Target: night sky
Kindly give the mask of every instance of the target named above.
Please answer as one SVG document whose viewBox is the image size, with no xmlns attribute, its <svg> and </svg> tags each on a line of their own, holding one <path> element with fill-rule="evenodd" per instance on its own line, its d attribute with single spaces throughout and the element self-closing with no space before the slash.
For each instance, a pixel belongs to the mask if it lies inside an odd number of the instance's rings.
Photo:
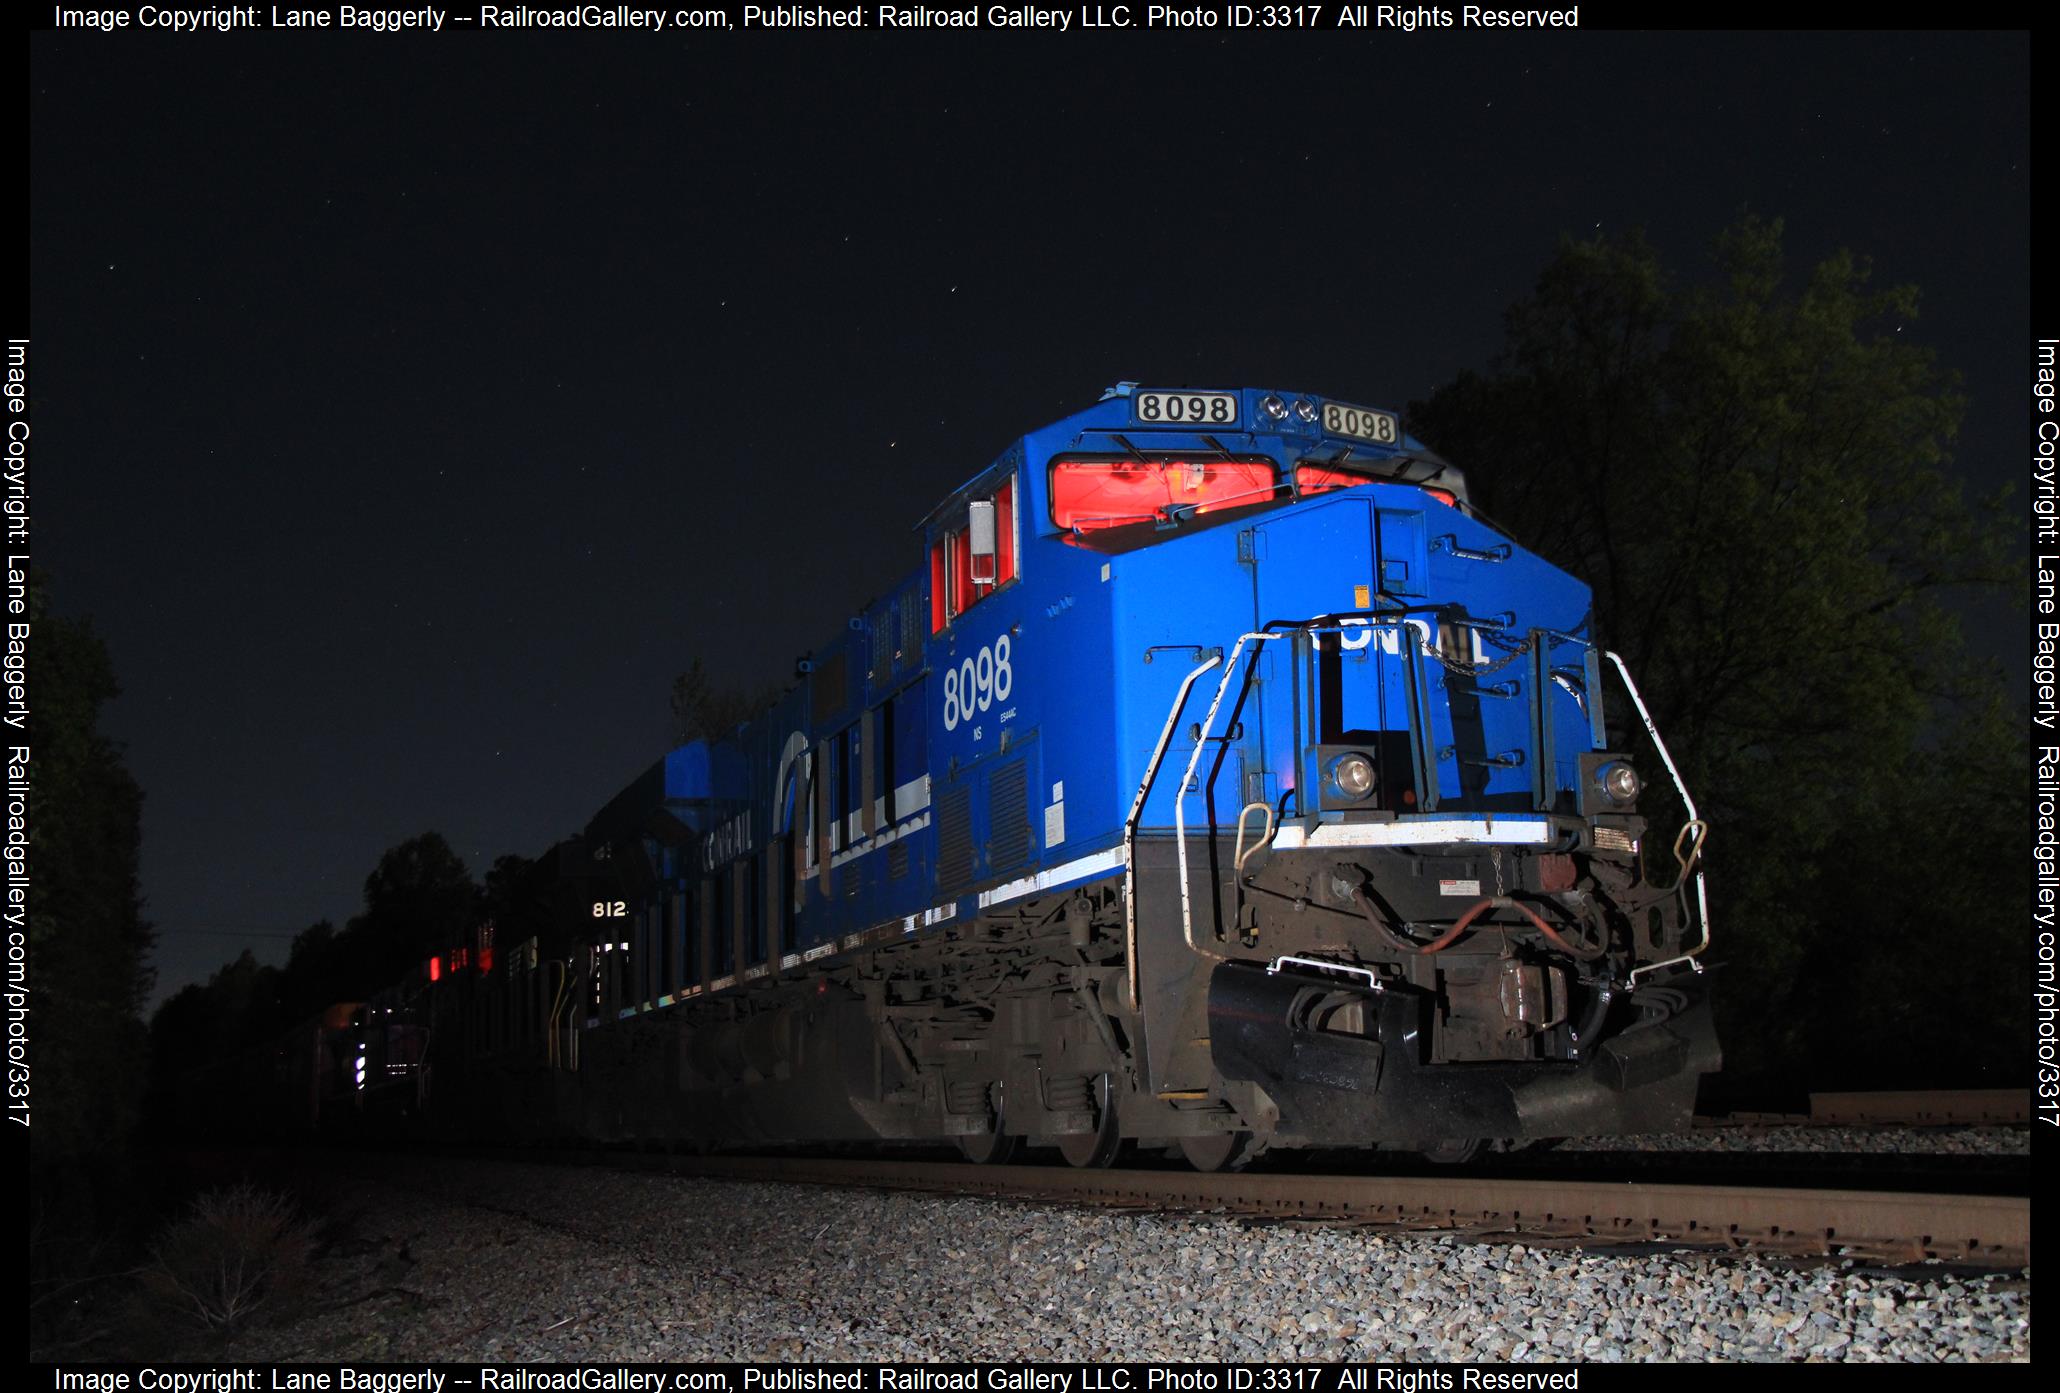
<svg viewBox="0 0 2060 1393">
<path fill-rule="evenodd" d="M 1503 310 L 1529 288 L 1560 237 L 1643 226 L 1673 266 L 1700 269 L 1709 237 L 1742 210 L 1784 217 L 1797 270 L 1842 244 L 1872 255 L 1880 279 L 1924 288 L 1916 335 L 1964 374 L 1970 402 L 1958 466 L 1976 489 L 2024 477 L 2030 40 L 2022 35 L 1724 35 L 1609 32 L 1087 33 L 317 34 L 35 33 L 30 44 L 35 558 L 59 612 L 92 616 L 125 688 L 105 719 L 145 792 L 143 880 L 164 995 L 250 947 L 274 962 L 308 922 L 348 918 L 382 849 L 434 828 L 482 874 L 499 853 L 535 854 L 571 831 L 667 747 L 669 682 L 695 655 L 739 686 L 772 680 L 920 557 L 912 525 L 1017 434 L 1090 403 L 1111 382 L 1280 386 L 1398 408 L 1498 350 Z M 1974 614 L 1969 629 L 1997 646 L 2019 626 Z"/>
</svg>

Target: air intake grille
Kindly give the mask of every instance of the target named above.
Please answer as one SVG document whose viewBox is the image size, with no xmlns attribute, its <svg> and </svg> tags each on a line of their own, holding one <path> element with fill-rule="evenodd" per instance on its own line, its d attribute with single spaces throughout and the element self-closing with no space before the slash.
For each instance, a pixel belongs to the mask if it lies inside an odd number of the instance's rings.
<svg viewBox="0 0 2060 1393">
<path fill-rule="evenodd" d="M 970 787 L 962 784 L 948 790 L 939 801 L 938 880 L 940 892 L 951 894 L 968 887 L 974 877 L 974 860 L 970 821 Z"/>
<path fill-rule="evenodd" d="M 1031 854 L 1031 832 L 1027 804 L 1027 777 L 1024 760 L 1019 759 L 995 771 L 990 782 L 990 870 L 994 872 L 1009 870 L 1028 861 Z"/>
<path fill-rule="evenodd" d="M 924 617 L 922 608 L 918 603 L 919 595 L 912 593 L 902 599 L 900 610 L 901 620 L 900 650 L 898 666 L 913 666 L 919 659 L 923 637 L 921 625 Z"/>
<path fill-rule="evenodd" d="M 895 611 L 890 607 L 874 617 L 871 626 L 871 664 L 869 670 L 869 679 L 875 682 L 883 681 L 891 670 L 893 649 L 897 626 Z"/>
</svg>

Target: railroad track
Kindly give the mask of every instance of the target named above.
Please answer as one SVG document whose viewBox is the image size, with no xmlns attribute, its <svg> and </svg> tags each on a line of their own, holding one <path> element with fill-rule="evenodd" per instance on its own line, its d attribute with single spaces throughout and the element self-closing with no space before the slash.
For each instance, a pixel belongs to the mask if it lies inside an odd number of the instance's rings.
<svg viewBox="0 0 2060 1393">
<path fill-rule="evenodd" d="M 1192 1173 L 1171 1171 L 1089 1170 L 894 1160 L 721 1156 L 671 1159 L 674 1173 L 753 1181 L 912 1190 L 1136 1209 L 1230 1214 L 1281 1221 L 1449 1232 L 1475 1239 L 1514 1239 L 1616 1246 L 1631 1244 L 1804 1255 L 1848 1255 L 1891 1264 L 1932 1260 L 1991 1267 L 2029 1266 L 2029 1201 L 2025 1197 L 1495 1178 Z"/>
<path fill-rule="evenodd" d="M 2030 1095 L 2026 1089 L 1988 1090 L 1918 1090 L 1812 1093 L 1807 1113 L 1735 1112 L 1718 1116 L 1695 1118 L 1698 1127 L 1783 1126 L 1922 1126 L 2021 1125 L 2030 1123 Z"/>
</svg>

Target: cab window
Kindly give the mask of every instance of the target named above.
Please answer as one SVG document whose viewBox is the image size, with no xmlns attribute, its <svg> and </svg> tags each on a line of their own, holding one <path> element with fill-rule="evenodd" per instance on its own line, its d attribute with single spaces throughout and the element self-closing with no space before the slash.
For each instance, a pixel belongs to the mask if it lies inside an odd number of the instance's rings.
<svg viewBox="0 0 2060 1393">
<path fill-rule="evenodd" d="M 968 499 L 966 512 L 956 527 L 940 533 L 932 542 L 930 560 L 931 582 L 932 633 L 940 631 L 970 608 L 1014 579 L 1017 573 L 1015 482 L 1012 476 L 993 493 Z"/>
<path fill-rule="evenodd" d="M 1076 534 L 1168 521 L 1177 515 L 1197 515 L 1269 501 L 1276 492 L 1279 472 L 1271 459 L 1243 460 L 1121 457 L 1112 459 L 1057 459 L 1051 465 L 1051 511 L 1054 524 Z"/>
<path fill-rule="evenodd" d="M 1323 466 L 1303 464 L 1297 467 L 1295 476 L 1297 491 L 1303 497 L 1374 482 L 1396 482 L 1392 480 L 1381 480 L 1366 474 Z M 1428 495 L 1447 506 L 1457 507 L 1456 495 L 1449 490 L 1427 485 L 1417 485 Z"/>
</svg>

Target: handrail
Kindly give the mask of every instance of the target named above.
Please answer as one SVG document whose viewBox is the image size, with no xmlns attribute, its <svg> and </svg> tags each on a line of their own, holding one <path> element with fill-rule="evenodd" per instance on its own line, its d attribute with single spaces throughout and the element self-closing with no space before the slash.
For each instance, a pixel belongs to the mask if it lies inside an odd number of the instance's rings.
<svg viewBox="0 0 2060 1393">
<path fill-rule="evenodd" d="M 1683 801 L 1689 820 L 1675 840 L 1675 853 L 1685 875 L 1690 867 L 1698 865 L 1702 848 L 1707 836 L 1707 823 L 1702 818 L 1622 658 L 1613 651 L 1605 651 L 1605 655 L 1616 669 L 1650 738 Z M 1638 976 L 1686 962 L 1697 974 L 1705 970 L 1696 960 L 1708 947 L 1711 939 L 1704 872 L 1697 868 L 1694 881 L 1696 917 L 1702 936 L 1697 944 L 1676 957 L 1634 968 L 1628 975 L 1627 983 L 1635 988 Z M 1684 855 L 1681 849 L 1692 828 L 1697 832 Z"/>
<path fill-rule="evenodd" d="M 1246 860 L 1271 841 L 1275 830 L 1275 820 L 1272 805 L 1263 799 L 1246 804 L 1240 811 L 1237 826 L 1237 835 L 1234 853 L 1234 867 L 1238 877 L 1242 881 Z M 1249 850 L 1244 845 L 1246 821 L 1250 813 L 1256 809 L 1262 813 L 1264 820 L 1262 833 Z"/>
<path fill-rule="evenodd" d="M 556 994 L 547 1017 L 547 1065 L 554 1072 L 559 1068 L 561 1056 L 558 1035 L 559 1022 L 568 999 L 568 989 L 571 978 L 569 963 L 552 960 L 552 966 L 557 969 L 559 975 Z"/>
<path fill-rule="evenodd" d="M 1129 1002 L 1133 1012 L 1141 1009 L 1137 943 L 1135 877 L 1133 852 L 1136 828 L 1177 720 L 1192 686 L 1205 673 L 1223 661 L 1223 653 L 1218 649 L 1211 652 L 1186 675 L 1178 690 L 1125 822 L 1122 843 L 1126 945 Z M 1196 647 L 1198 658 L 1204 650 Z"/>
<path fill-rule="evenodd" d="M 1180 884 L 1183 939 L 1192 952 L 1224 961 L 1225 955 L 1212 952 L 1195 941 L 1186 839 L 1185 800 L 1192 791 L 1198 765 L 1246 644 L 1290 637 L 1319 628 L 1325 621 L 1320 618 L 1274 632 L 1255 631 L 1239 636 L 1226 658 L 1219 648 L 1198 663 L 1181 682 L 1127 817 L 1123 837 L 1124 887 L 1130 1004 L 1133 1010 L 1141 1008 L 1137 946 L 1134 846 L 1138 823 L 1179 717 L 1195 681 L 1221 663 L 1224 669 L 1174 796 L 1176 854 Z M 1700 863 L 1707 827 L 1623 659 L 1615 652 L 1603 651 L 1616 670 L 1689 815 L 1674 848 L 1684 874 L 1694 871 L 1694 917 L 1702 935 L 1695 945 L 1675 957 L 1633 968 L 1626 981 L 1635 988 L 1638 977 L 1684 963 L 1700 974 L 1705 968 L 1696 960 L 1711 943 L 1706 881 Z M 1238 821 L 1239 861 L 1243 862 L 1244 812 Z"/>
<path fill-rule="evenodd" d="M 1291 636 L 1300 629 L 1277 633 L 1253 632 L 1240 636 L 1225 663 L 1225 670 L 1195 743 L 1195 747 L 1175 796 L 1176 849 L 1180 881 L 1183 934 L 1190 951 L 1223 961 L 1227 955 L 1210 952 L 1196 943 L 1192 931 L 1192 917 L 1184 818 L 1185 799 L 1223 698 L 1236 671 L 1236 659 L 1247 641 L 1263 642 Z"/>
</svg>

